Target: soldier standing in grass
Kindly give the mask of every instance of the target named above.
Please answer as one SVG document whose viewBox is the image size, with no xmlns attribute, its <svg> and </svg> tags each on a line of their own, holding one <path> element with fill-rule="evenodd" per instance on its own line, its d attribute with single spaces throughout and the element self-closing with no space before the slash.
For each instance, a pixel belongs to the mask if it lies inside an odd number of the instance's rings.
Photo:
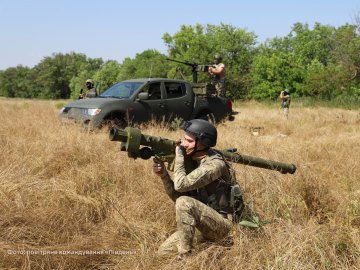
<svg viewBox="0 0 360 270">
<path fill-rule="evenodd" d="M 226 73 L 225 66 L 221 61 L 222 61 L 222 57 L 220 55 L 216 54 L 214 57 L 214 65 L 213 67 L 209 67 L 209 75 L 210 75 L 212 79 L 212 83 L 215 87 L 217 96 L 224 97 L 225 95 L 226 90 L 225 85 L 225 77 Z"/>
<path fill-rule="evenodd" d="M 80 95 L 79 99 L 90 98 L 97 97 L 98 95 L 95 87 L 94 86 L 94 81 L 91 79 L 87 79 L 86 82 L 86 88 L 88 89 L 86 93 Z"/>
<path fill-rule="evenodd" d="M 288 119 L 289 110 L 291 99 L 288 89 L 284 89 L 283 92 L 282 90 L 279 97 L 281 101 L 281 109 L 286 119 Z"/>
<path fill-rule="evenodd" d="M 160 247 L 158 251 L 159 255 L 178 253 L 177 260 L 191 253 L 195 231 L 195 228 L 199 230 L 205 239 L 214 240 L 219 240 L 225 237 L 230 233 L 232 226 L 232 220 L 238 220 L 243 207 L 242 197 L 232 169 L 220 154 L 211 148 L 216 145 L 217 135 L 217 131 L 215 127 L 207 121 L 199 119 L 195 119 L 185 123 L 184 128 L 185 134 L 183 140 L 177 142 L 174 173 L 173 181 L 167 171 L 164 164 L 154 159 L 153 171 L 162 179 L 166 193 L 175 203 L 177 231 L 170 236 Z M 233 196 L 234 205 L 230 205 L 231 197 L 231 193 Z"/>
</svg>

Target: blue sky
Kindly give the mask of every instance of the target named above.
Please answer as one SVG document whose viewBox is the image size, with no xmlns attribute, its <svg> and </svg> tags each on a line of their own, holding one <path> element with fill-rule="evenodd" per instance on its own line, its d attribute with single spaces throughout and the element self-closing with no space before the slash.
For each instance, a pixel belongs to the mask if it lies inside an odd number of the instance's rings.
<svg viewBox="0 0 360 270">
<path fill-rule="evenodd" d="M 147 49 L 155 49 L 166 54 L 166 47 L 162 39 L 163 34 L 167 32 L 172 35 L 179 31 L 181 25 L 210 24 L 218 25 L 223 23 L 255 33 L 258 37 L 258 43 L 277 36 L 282 37 L 290 33 L 292 25 L 297 22 L 306 23 L 312 28 L 315 22 L 338 27 L 347 23 L 355 24 L 355 16 L 360 14 L 360 0 L 348 0 L 335 1 L 327 0 L 267 0 L 246 0 L 220 0 L 216 1 L 206 0 L 183 0 L 179 1 L 161 0 L 60 0 L 0 0 L 0 70 L 19 65 L 32 67 L 40 62 L 45 56 L 50 56 L 54 53 L 65 53 L 72 52 L 83 53 L 89 57 L 94 58 L 100 57 L 106 60 L 117 60 L 120 64 L 125 57 L 133 57 Z"/>
</svg>

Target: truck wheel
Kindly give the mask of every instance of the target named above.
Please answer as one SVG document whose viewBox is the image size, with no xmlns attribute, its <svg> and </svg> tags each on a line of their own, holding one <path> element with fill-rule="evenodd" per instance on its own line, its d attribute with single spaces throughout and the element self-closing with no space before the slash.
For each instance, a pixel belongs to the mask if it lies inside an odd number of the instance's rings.
<svg viewBox="0 0 360 270">
<path fill-rule="evenodd" d="M 202 119 L 207 121 L 213 124 L 214 126 L 216 123 L 215 117 L 213 113 L 203 113 L 196 117 L 198 119 Z"/>
<path fill-rule="evenodd" d="M 127 124 L 125 120 L 121 118 L 112 118 L 114 119 L 109 119 L 105 120 L 103 126 L 105 126 L 109 131 L 111 128 L 124 129 L 127 125 Z"/>
</svg>

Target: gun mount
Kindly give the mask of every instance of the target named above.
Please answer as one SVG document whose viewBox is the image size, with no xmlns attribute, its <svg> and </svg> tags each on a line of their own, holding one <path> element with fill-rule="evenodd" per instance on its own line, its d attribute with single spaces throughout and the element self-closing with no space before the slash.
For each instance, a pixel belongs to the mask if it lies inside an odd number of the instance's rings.
<svg viewBox="0 0 360 270">
<path fill-rule="evenodd" d="M 168 58 L 165 59 L 174 62 L 179 63 L 190 66 L 192 70 L 192 79 L 193 83 L 197 83 L 197 72 L 208 72 L 210 66 L 211 67 L 213 66 L 211 65 L 201 65 L 194 62 L 184 61 L 180 61 Z"/>
</svg>

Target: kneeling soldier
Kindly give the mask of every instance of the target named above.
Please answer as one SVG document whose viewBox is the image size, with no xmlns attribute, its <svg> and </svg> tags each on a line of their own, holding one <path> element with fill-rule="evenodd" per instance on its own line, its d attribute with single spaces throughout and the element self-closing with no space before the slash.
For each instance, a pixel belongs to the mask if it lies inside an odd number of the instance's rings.
<svg viewBox="0 0 360 270">
<path fill-rule="evenodd" d="M 217 135 L 217 131 L 215 127 L 207 121 L 198 119 L 194 119 L 186 123 L 184 127 L 185 134 L 183 140 L 177 141 L 174 176 L 172 181 L 163 163 L 159 162 L 155 159 L 153 170 L 162 179 L 166 192 L 175 203 L 176 213 L 177 231 L 170 236 L 159 248 L 159 254 L 167 254 L 175 252 L 179 253 L 179 259 L 184 254 L 189 254 L 191 251 L 195 232 L 195 228 L 199 230 L 205 239 L 214 240 L 219 240 L 227 236 L 231 230 L 232 226 L 232 220 L 236 220 L 236 216 L 239 216 L 243 206 L 240 189 L 236 182 L 234 171 L 224 159 L 221 154 L 210 148 L 216 145 Z"/>
</svg>

